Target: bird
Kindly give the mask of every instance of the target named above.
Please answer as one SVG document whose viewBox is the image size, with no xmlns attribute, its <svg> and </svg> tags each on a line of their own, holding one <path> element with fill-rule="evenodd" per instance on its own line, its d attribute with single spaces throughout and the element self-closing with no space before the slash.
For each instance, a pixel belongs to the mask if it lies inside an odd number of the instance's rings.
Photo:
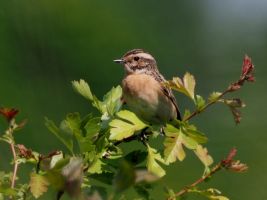
<svg viewBox="0 0 267 200">
<path fill-rule="evenodd" d="M 151 54 L 147 52 L 142 49 L 133 49 L 124 54 L 122 58 L 114 60 L 115 63 L 123 64 L 125 72 L 125 75 L 122 81 L 122 92 L 123 90 L 122 98 L 123 102 L 125 102 L 128 107 L 130 111 L 134 112 L 138 117 L 147 122 L 151 124 L 155 124 L 164 125 L 169 122 L 175 119 L 181 120 L 181 115 L 175 98 L 171 89 L 162 84 L 166 81 L 163 75 L 159 72 L 155 58 Z"/>
</svg>

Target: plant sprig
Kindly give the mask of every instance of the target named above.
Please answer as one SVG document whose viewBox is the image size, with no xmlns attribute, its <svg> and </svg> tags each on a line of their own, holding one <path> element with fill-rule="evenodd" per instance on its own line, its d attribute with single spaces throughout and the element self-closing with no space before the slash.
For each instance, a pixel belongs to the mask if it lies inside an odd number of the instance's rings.
<svg viewBox="0 0 267 200">
<path fill-rule="evenodd" d="M 207 100 L 200 96 L 195 94 L 196 81 L 193 75 L 186 73 L 183 78 L 174 77 L 173 80 L 163 83 L 169 87 L 188 96 L 195 103 L 196 110 L 191 113 L 187 111 L 182 121 L 176 120 L 167 124 L 163 127 L 149 124 L 141 120 L 133 112 L 123 109 L 121 100 L 122 90 L 120 86 L 113 87 L 101 100 L 94 95 L 87 82 L 83 80 L 72 82 L 74 90 L 85 98 L 98 111 L 98 115 L 89 114 L 82 116 L 77 112 L 68 114 L 60 123 L 56 123 L 46 118 L 45 125 L 59 140 L 66 147 L 61 151 L 53 151 L 45 155 L 34 151 L 21 144 L 16 144 L 13 135 L 14 131 L 24 127 L 25 122 L 17 124 L 15 120 L 18 109 L 0 108 L 0 114 L 6 118 L 8 125 L 5 133 L 1 135 L 0 140 L 6 142 L 10 145 L 13 158 L 13 170 L 12 174 L 1 172 L 4 176 L 0 176 L 0 198 L 3 196 L 13 199 L 25 200 L 32 197 L 38 199 L 52 187 L 57 191 L 56 198 L 58 200 L 66 193 L 70 196 L 77 199 L 88 198 L 112 199 L 122 197 L 124 191 L 130 187 L 134 188 L 137 194 L 144 199 L 149 199 L 154 183 L 166 174 L 165 166 L 185 159 L 188 150 L 193 152 L 204 166 L 203 176 L 191 184 L 176 192 L 170 189 L 168 199 L 175 199 L 189 193 L 197 193 L 210 199 L 215 198 L 222 200 L 229 199 L 221 194 L 216 188 L 199 189 L 198 185 L 222 169 L 238 172 L 247 171 L 247 166 L 234 158 L 237 149 L 232 150 L 226 158 L 214 165 L 212 157 L 203 145 L 208 141 L 208 137 L 194 125 L 189 123 L 192 118 L 203 112 L 212 105 L 218 102 L 226 104 L 231 110 L 237 124 L 241 121 L 240 109 L 245 105 L 239 98 L 225 99 L 226 94 L 240 89 L 246 82 L 254 82 L 254 65 L 249 57 L 245 56 L 242 67 L 242 72 L 240 78 L 221 93 L 213 92 Z M 34 165 L 29 183 L 21 184 L 17 180 L 18 167 L 22 163 Z M 162 149 L 155 148 L 150 141 L 162 133 L 164 129 L 164 140 Z M 141 141 L 144 145 L 125 154 L 125 148 L 131 147 L 131 141 Z M 108 187 L 112 187 L 114 192 L 107 194 Z M 95 184 L 93 180 L 97 180 L 102 184 Z"/>
</svg>

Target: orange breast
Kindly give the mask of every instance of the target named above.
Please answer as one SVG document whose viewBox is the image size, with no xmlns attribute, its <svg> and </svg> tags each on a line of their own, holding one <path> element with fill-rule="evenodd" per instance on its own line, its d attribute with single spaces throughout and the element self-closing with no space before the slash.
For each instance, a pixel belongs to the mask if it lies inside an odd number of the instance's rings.
<svg viewBox="0 0 267 200">
<path fill-rule="evenodd" d="M 128 107 L 140 117 L 149 122 L 164 123 L 169 120 L 175 118 L 176 114 L 176 111 L 174 106 L 170 100 L 162 91 L 161 84 L 152 77 L 148 75 L 144 74 L 133 74 L 125 77 L 122 83 L 123 91 L 123 97 Z"/>
</svg>

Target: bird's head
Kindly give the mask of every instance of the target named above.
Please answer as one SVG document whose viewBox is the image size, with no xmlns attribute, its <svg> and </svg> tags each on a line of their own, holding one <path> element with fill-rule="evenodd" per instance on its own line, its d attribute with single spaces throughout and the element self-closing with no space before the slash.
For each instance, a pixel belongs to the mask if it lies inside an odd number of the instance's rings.
<svg viewBox="0 0 267 200">
<path fill-rule="evenodd" d="M 152 55 L 148 53 L 141 49 L 134 49 L 130 51 L 129 50 L 126 54 L 125 53 L 121 59 L 117 59 L 113 61 L 115 62 L 124 65 L 126 73 L 129 74 L 134 74 L 132 73 L 140 74 L 145 73 L 150 70 L 154 70 L 157 69 L 157 65 L 155 60 Z"/>
</svg>

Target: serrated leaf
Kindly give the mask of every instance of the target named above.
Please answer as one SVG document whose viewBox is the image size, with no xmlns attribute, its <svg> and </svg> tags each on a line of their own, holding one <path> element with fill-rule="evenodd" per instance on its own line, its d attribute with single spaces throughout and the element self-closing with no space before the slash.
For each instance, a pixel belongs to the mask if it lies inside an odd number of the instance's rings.
<svg viewBox="0 0 267 200">
<path fill-rule="evenodd" d="M 122 90 L 121 86 L 116 86 L 118 87 L 112 87 L 112 89 L 104 96 L 103 101 L 103 107 L 107 113 L 111 116 L 112 116 L 117 112 L 118 112 L 122 104 L 121 102 Z"/>
<path fill-rule="evenodd" d="M 52 156 L 50 163 L 50 169 L 54 168 L 58 161 L 59 162 L 62 158 L 63 160 L 63 154 L 61 151 L 59 154 Z"/>
<path fill-rule="evenodd" d="M 205 167 L 209 167 L 213 162 L 213 158 L 208 154 L 208 152 L 207 148 L 202 147 L 204 146 L 198 145 L 196 149 L 195 151 L 194 149 L 194 151 L 197 156 L 205 166 Z"/>
<path fill-rule="evenodd" d="M 209 99 L 208 97 L 209 102 L 213 102 L 217 101 L 220 97 L 222 93 L 220 92 L 212 92 L 209 97 Z"/>
<path fill-rule="evenodd" d="M 48 119 L 49 118 L 45 118 L 45 124 L 46 126 L 50 131 L 51 132 L 66 146 L 69 151 L 73 154 L 73 141 L 71 137 L 72 136 L 63 132 L 57 127 L 53 121 Z"/>
<path fill-rule="evenodd" d="M 85 126 L 84 127 L 85 131 L 86 129 L 86 136 L 90 137 L 91 138 L 97 134 L 100 130 L 101 126 L 100 128 L 100 122 L 101 118 L 97 117 L 89 119 Z"/>
<path fill-rule="evenodd" d="M 76 91 L 84 97 L 89 100 L 93 100 L 93 96 L 89 86 L 87 82 L 82 79 L 79 80 L 81 81 L 72 81 L 72 85 L 75 90 Z"/>
<path fill-rule="evenodd" d="M 213 195 L 208 196 L 209 199 L 214 200 L 228 200 L 230 199 L 226 197 L 221 195 L 215 195 L 217 196 Z"/>
<path fill-rule="evenodd" d="M 149 171 L 154 174 L 160 177 L 164 176 L 166 173 L 164 169 L 156 162 L 159 161 L 163 163 L 164 163 L 164 161 L 159 153 L 157 153 L 157 150 L 153 148 L 152 148 L 147 144 L 148 155 L 147 158 L 147 164 L 146 164 L 148 171 Z"/>
<path fill-rule="evenodd" d="M 190 99 L 194 99 L 194 94 L 195 84 L 196 84 L 194 76 L 187 72 L 186 73 L 183 78 L 184 86 L 189 94 L 189 96 L 192 98 Z"/>
<path fill-rule="evenodd" d="M 191 138 L 193 139 L 198 143 L 202 144 L 207 142 L 208 140 L 207 136 L 203 133 L 195 129 L 195 130 L 190 128 L 186 128 L 185 130 L 186 134 L 187 135 Z"/>
<path fill-rule="evenodd" d="M 96 96 L 92 94 L 91 90 L 87 82 L 82 79 L 79 80 L 81 81 L 72 81 L 72 85 L 75 91 L 82 95 L 84 97 L 88 100 L 92 102 L 92 105 L 98 109 L 99 111 L 103 113 L 103 110 L 102 103 Z"/>
<path fill-rule="evenodd" d="M 209 188 L 209 189 L 201 191 L 199 193 L 205 196 L 211 200 L 228 200 L 230 199 L 226 197 L 221 195 L 221 193 L 218 189 L 214 188 Z"/>
<path fill-rule="evenodd" d="M 102 173 L 102 169 L 103 165 L 104 165 L 106 164 L 102 162 L 101 159 L 98 158 L 94 160 L 90 165 L 87 171 L 88 173 L 93 174 L 98 174 Z"/>
<path fill-rule="evenodd" d="M 198 111 L 201 111 L 205 106 L 205 100 L 203 99 L 204 98 L 199 95 L 196 95 L 195 103 Z"/>
<path fill-rule="evenodd" d="M 119 112 L 118 111 L 117 116 L 121 119 L 116 119 L 112 120 L 109 124 L 111 128 L 110 131 L 110 135 L 109 139 L 112 140 L 121 140 L 125 138 L 129 137 L 132 135 L 137 131 L 141 130 L 147 126 L 144 122 L 143 122 L 132 112 L 125 110 L 123 110 Z"/>
<path fill-rule="evenodd" d="M 194 92 L 196 83 L 195 80 L 194 76 L 187 72 L 186 72 L 182 81 L 179 77 L 175 77 L 170 81 L 166 82 L 165 84 L 175 90 L 184 94 L 189 97 L 193 100 L 194 100 Z"/>
<path fill-rule="evenodd" d="M 95 147 L 92 142 L 91 137 L 84 137 L 81 128 L 81 121 L 80 114 L 78 113 L 69 113 L 66 117 L 62 124 L 65 124 L 65 130 L 68 129 L 75 137 L 79 146 L 81 152 L 86 152 L 91 150 L 95 148 Z"/>
<path fill-rule="evenodd" d="M 177 159 L 181 161 L 184 160 L 184 159 L 186 155 L 183 146 L 184 146 L 190 149 L 195 149 L 197 146 L 198 145 L 196 141 L 185 134 L 183 129 L 182 128 L 178 129 L 173 126 L 169 124 L 166 125 L 168 126 L 164 129 L 166 136 L 166 137 L 164 141 L 164 148 L 165 146 L 164 153 L 164 159 L 166 163 L 171 163 L 176 161 Z"/>
<path fill-rule="evenodd" d="M 36 199 L 43 195 L 47 190 L 48 188 L 49 183 L 45 177 L 41 175 L 34 173 L 33 172 L 30 176 L 30 181 L 29 186 L 30 184 L 30 190 L 32 194 Z"/>
</svg>

